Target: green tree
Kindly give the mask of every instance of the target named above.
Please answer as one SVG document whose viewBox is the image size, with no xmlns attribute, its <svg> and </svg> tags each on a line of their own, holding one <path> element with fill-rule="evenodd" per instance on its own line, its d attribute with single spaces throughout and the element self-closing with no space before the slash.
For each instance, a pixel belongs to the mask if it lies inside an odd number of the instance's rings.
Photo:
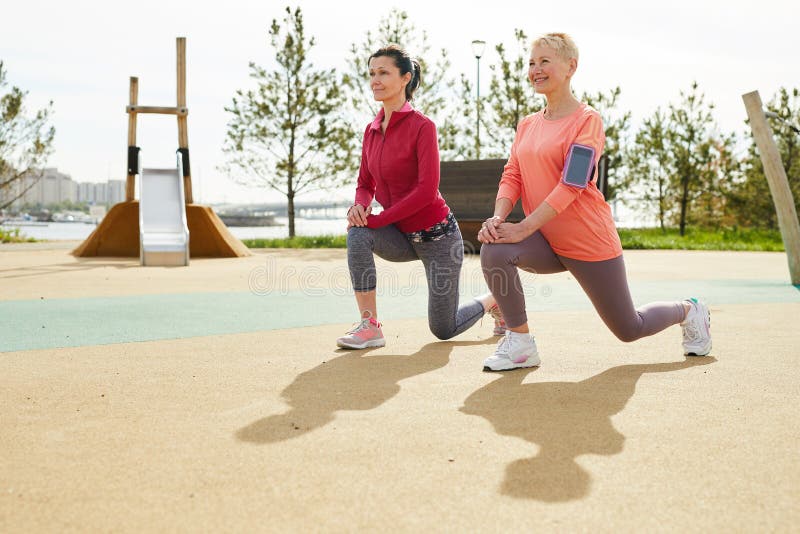
<svg viewBox="0 0 800 534">
<path fill-rule="evenodd" d="M 478 103 L 475 87 L 468 76 L 462 73 L 455 88 L 457 107 L 447 115 L 452 118 L 449 125 L 453 131 L 452 137 L 455 141 L 445 154 L 454 159 L 507 158 L 516 133 L 517 125 L 522 118 L 541 109 L 545 101 L 536 98 L 527 76 L 527 68 L 530 50 L 527 36 L 521 29 L 514 29 L 514 51 L 509 51 L 503 43 L 495 45 L 494 50 L 497 55 L 496 62 L 489 64 L 490 79 L 488 94 L 482 96 Z M 480 139 L 478 139 L 476 114 L 480 104 Z"/>
<path fill-rule="evenodd" d="M 752 136 L 752 132 L 749 128 L 744 137 L 748 140 L 747 153 L 742 164 L 743 179 L 734 186 L 730 194 L 730 208 L 737 223 L 747 226 L 774 229 L 778 228 L 776 212 L 761 160 Z M 780 88 L 764 107 L 777 114 L 784 120 L 769 120 L 794 199 L 797 210 L 800 212 L 800 134 L 792 130 L 789 124 L 800 125 L 800 90 Z"/>
<path fill-rule="evenodd" d="M 440 153 L 443 160 L 472 160 L 477 159 L 477 153 L 476 146 L 477 142 L 476 125 L 476 106 L 475 87 L 465 74 L 461 73 L 459 83 L 452 88 L 456 91 L 456 101 L 458 105 L 454 106 L 443 127 L 447 130 L 446 143 L 440 142 Z"/>
<path fill-rule="evenodd" d="M 489 94 L 485 97 L 485 104 L 481 102 L 482 110 L 481 115 L 482 131 L 486 132 L 488 140 L 482 150 L 488 157 L 507 157 L 514 139 L 518 123 L 526 116 L 536 112 L 543 108 L 545 101 L 541 98 L 536 98 L 527 74 L 530 55 L 530 44 L 527 36 L 522 29 L 514 29 L 514 47 L 512 52 L 507 52 L 505 45 L 501 43 L 496 45 L 497 62 L 489 66 L 491 74 Z"/>
<path fill-rule="evenodd" d="M 437 123 L 440 144 L 447 146 L 453 143 L 449 136 L 453 130 L 445 125 L 448 119 L 445 114 L 447 99 L 446 91 L 453 84 L 447 79 L 450 62 L 446 49 L 434 52 L 429 44 L 427 31 L 418 29 L 409 19 L 407 12 L 393 7 L 388 14 L 381 18 L 376 29 L 367 31 L 361 43 L 351 43 L 350 54 L 346 61 L 347 67 L 342 78 L 343 85 L 347 88 L 351 127 L 355 131 L 361 133 L 367 123 L 373 119 L 380 106 L 374 99 L 369 84 L 368 58 L 378 49 L 391 44 L 396 44 L 408 51 L 420 64 L 422 73 L 420 85 L 414 96 L 414 106 Z M 361 136 L 354 138 L 354 144 L 360 146 Z M 353 169 L 358 167 L 358 159 L 353 161 Z"/>
<path fill-rule="evenodd" d="M 656 215 L 662 230 L 669 224 L 678 224 L 681 235 L 685 235 L 686 225 L 717 226 L 724 222 L 730 190 L 738 175 L 739 163 L 734 153 L 735 137 L 731 135 L 720 134 L 712 115 L 713 105 L 706 102 L 703 94 L 699 92 L 697 83 L 693 83 L 689 92 L 680 92 L 681 99 L 679 104 L 669 104 L 669 110 L 665 113 L 659 108 L 650 118 L 646 119 L 636 133 L 634 142 L 623 154 L 624 163 L 623 184 L 643 201 L 642 211 Z"/>
<path fill-rule="evenodd" d="M 354 154 L 351 140 L 354 134 L 342 112 L 344 97 L 339 78 L 334 70 L 316 70 L 307 55 L 315 43 L 313 38 L 306 37 L 301 10 L 287 7 L 283 27 L 273 19 L 269 32 L 271 46 L 275 49 L 276 68 L 269 70 L 250 62 L 251 76 L 258 84 L 256 89 L 237 91 L 230 107 L 225 108 L 231 115 L 223 149 L 228 161 L 220 168 L 241 184 L 266 186 L 285 195 L 288 203 L 289 237 L 295 236 L 295 197 L 299 194 L 323 188 L 334 187 L 344 182 L 344 171 L 350 169 Z"/>
<path fill-rule="evenodd" d="M 608 182 L 607 189 L 607 200 L 612 200 L 618 198 L 628 189 L 629 185 L 627 181 L 629 174 L 625 172 L 625 163 L 627 159 L 627 152 L 631 115 L 630 111 L 619 111 L 617 108 L 621 90 L 618 86 L 606 92 L 583 93 L 579 100 L 587 103 L 598 111 L 602 117 L 606 140 L 603 154 L 608 158 L 607 177 Z"/>
<path fill-rule="evenodd" d="M 714 107 L 712 103 L 707 103 L 703 94 L 698 91 L 698 84 L 693 82 L 689 92 L 680 91 L 681 103 L 669 105 L 669 127 L 666 132 L 666 142 L 673 155 L 672 180 L 677 187 L 678 221 L 680 235 L 685 235 L 686 226 L 691 216 L 691 211 L 701 194 L 711 194 L 709 186 L 715 178 L 719 178 L 717 161 L 721 154 L 716 148 L 721 141 L 715 134 L 717 129 L 712 113 Z"/>
<path fill-rule="evenodd" d="M 43 109 L 37 111 L 29 117 L 25 108 L 25 98 L 29 93 L 13 86 L 7 91 L 6 73 L 4 63 L 0 60 L 0 209 L 6 208 L 19 198 L 41 178 L 46 161 L 52 152 L 55 129 L 48 124 L 52 114 L 52 101 Z"/>
<path fill-rule="evenodd" d="M 655 215 L 662 230 L 666 229 L 666 220 L 673 205 L 670 184 L 669 169 L 673 167 L 672 155 L 666 145 L 667 118 L 659 107 L 652 116 L 644 121 L 642 126 L 636 134 L 634 143 L 626 154 L 627 161 L 625 182 L 635 191 L 639 192 L 643 204 L 639 204 L 639 199 L 627 199 L 628 204 L 633 202 L 640 211 Z"/>
<path fill-rule="evenodd" d="M 709 150 L 708 172 L 701 174 L 707 180 L 703 185 L 695 203 L 696 208 L 689 220 L 694 225 L 711 227 L 730 226 L 736 224 L 730 205 L 730 197 L 741 177 L 742 163 L 735 153 L 736 135 L 719 133 L 711 139 Z"/>
</svg>

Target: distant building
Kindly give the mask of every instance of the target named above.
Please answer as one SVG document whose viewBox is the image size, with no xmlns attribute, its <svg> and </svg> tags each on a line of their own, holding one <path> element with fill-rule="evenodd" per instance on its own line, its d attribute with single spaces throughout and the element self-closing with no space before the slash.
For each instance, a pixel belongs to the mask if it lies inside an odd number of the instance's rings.
<svg viewBox="0 0 800 534">
<path fill-rule="evenodd" d="M 126 195 L 126 180 L 108 180 L 107 185 L 107 197 L 106 204 L 110 206 L 125 201 Z"/>
<path fill-rule="evenodd" d="M 15 204 L 46 205 L 58 203 L 66 200 L 75 201 L 77 196 L 77 190 L 75 182 L 73 182 L 70 176 L 59 172 L 56 168 L 46 168 L 40 180 L 31 187 L 27 191 Z M 30 178 L 23 181 L 23 188 L 27 188 L 33 178 Z"/>
<path fill-rule="evenodd" d="M 87 203 L 91 205 L 105 205 L 109 206 L 124 201 L 125 197 L 125 180 L 110 180 L 107 182 L 94 183 L 88 182 L 83 182 L 77 183 L 77 201 Z"/>
<path fill-rule="evenodd" d="M 70 176 L 60 172 L 55 168 L 46 168 L 41 179 L 35 184 L 19 199 L 12 206 L 19 207 L 23 205 L 39 205 L 46 206 L 67 201 L 97 205 L 110 206 L 125 200 L 125 180 L 109 180 L 105 182 L 74 182 Z M 30 181 L 26 182 L 23 187 L 30 185 Z"/>
</svg>

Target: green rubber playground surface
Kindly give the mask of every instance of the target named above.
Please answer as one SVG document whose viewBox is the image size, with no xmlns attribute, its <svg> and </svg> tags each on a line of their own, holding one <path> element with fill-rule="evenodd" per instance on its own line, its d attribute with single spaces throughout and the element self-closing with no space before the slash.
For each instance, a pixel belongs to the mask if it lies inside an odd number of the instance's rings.
<svg viewBox="0 0 800 534">
<path fill-rule="evenodd" d="M 261 295 L 247 291 L 105 297 L 0 301 L 0 352 L 97 345 L 244 333 L 350 322 L 356 317 L 352 296 L 344 291 L 318 289 L 312 292 L 294 291 L 271 291 Z M 668 300 L 699 296 L 712 305 L 800 302 L 800 291 L 786 282 L 774 280 L 631 281 L 631 291 L 636 305 L 659 300 Z M 575 281 L 542 276 L 525 288 L 530 320 L 535 327 L 538 312 L 567 311 L 591 309 L 591 304 Z M 383 321 L 425 317 L 427 312 L 427 292 L 424 286 L 395 295 L 379 295 L 379 309 Z M 471 297 L 462 291 L 462 302 Z"/>
</svg>

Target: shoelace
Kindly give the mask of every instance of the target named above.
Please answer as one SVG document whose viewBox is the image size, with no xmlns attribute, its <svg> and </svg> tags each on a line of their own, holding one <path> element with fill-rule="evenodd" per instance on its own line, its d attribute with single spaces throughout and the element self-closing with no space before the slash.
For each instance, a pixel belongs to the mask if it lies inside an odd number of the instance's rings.
<svg viewBox="0 0 800 534">
<path fill-rule="evenodd" d="M 361 320 L 361 322 L 354 326 L 351 330 L 346 333 L 349 335 L 351 335 L 365 329 L 368 329 L 370 325 L 370 318 L 368 317 Z"/>
<path fill-rule="evenodd" d="M 684 326 L 684 341 L 698 341 L 702 337 L 700 332 L 694 324 L 689 323 Z"/>
<path fill-rule="evenodd" d="M 481 318 L 480 324 L 482 325 L 483 317 L 488 314 L 492 317 L 495 322 L 495 324 L 501 326 L 505 327 L 505 322 L 503 319 L 502 313 L 496 304 L 487 309 L 485 314 Z"/>
<path fill-rule="evenodd" d="M 499 342 L 495 354 L 503 357 L 508 358 L 510 353 L 510 338 L 511 340 L 510 332 L 512 331 L 508 330 L 503 336 Z"/>
</svg>

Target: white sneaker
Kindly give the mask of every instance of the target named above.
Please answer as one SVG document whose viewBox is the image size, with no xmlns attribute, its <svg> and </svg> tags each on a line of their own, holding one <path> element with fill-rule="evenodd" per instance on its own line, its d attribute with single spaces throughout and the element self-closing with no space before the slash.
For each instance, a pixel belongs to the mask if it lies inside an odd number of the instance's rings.
<svg viewBox="0 0 800 534">
<path fill-rule="evenodd" d="M 685 301 L 692 305 L 685 319 L 681 324 L 683 331 L 683 343 L 684 354 L 688 356 L 704 356 L 710 353 L 712 346 L 712 342 L 710 330 L 710 313 L 708 307 L 702 302 L 695 298 L 691 298 Z"/>
<path fill-rule="evenodd" d="M 484 361 L 484 371 L 499 371 L 539 366 L 540 360 L 534 338 L 529 334 L 518 333 L 508 330 L 500 341 L 494 354 Z"/>
</svg>

